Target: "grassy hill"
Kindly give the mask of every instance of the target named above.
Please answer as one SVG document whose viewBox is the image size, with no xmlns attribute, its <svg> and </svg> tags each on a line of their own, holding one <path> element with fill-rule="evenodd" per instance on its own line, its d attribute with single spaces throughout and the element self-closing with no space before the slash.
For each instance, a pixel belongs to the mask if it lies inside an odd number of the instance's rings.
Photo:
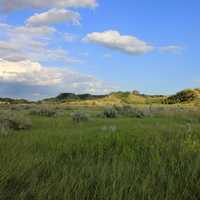
<svg viewBox="0 0 200 200">
<path fill-rule="evenodd" d="M 62 93 L 56 97 L 52 98 L 50 98 L 42 100 L 42 102 L 62 102 L 71 101 L 75 101 L 80 100 L 78 101 L 85 100 L 92 100 L 104 98 L 108 96 L 109 95 L 96 95 L 86 94 L 82 94 L 66 93 Z"/>
<path fill-rule="evenodd" d="M 62 93 L 56 97 L 41 100 L 39 103 L 62 103 L 70 105 L 81 106 L 98 106 L 115 105 L 138 104 L 143 104 L 141 105 L 148 104 L 146 105 L 157 104 L 189 104 L 200 105 L 200 88 L 195 88 L 197 89 L 186 89 L 179 92 L 174 95 L 169 96 L 159 95 L 149 95 L 141 94 L 137 91 L 129 92 L 115 92 L 105 95 L 80 94 L 68 93 Z M 0 104 L 25 104 L 30 103 L 32 102 L 22 99 L 0 98 Z"/>
<path fill-rule="evenodd" d="M 194 89 L 187 89 L 179 92 L 174 95 L 173 95 L 169 97 L 164 100 L 164 103 L 169 104 L 187 103 L 199 104 L 200 102 L 200 89 L 198 88 Z"/>
<path fill-rule="evenodd" d="M 19 99 L 5 98 L 0 98 L 0 104 L 26 104 L 33 103 L 29 101 L 24 99 Z"/>
<path fill-rule="evenodd" d="M 138 92 L 132 91 L 134 92 L 114 92 L 107 95 L 91 95 L 87 94 L 79 95 L 65 93 L 58 96 L 58 97 L 51 99 L 51 102 L 58 102 L 67 103 L 73 105 L 97 106 L 114 105 L 136 104 L 145 104 L 149 105 L 154 104 L 191 104 L 200 105 L 200 88 L 195 88 L 197 89 L 186 89 L 179 92 L 174 95 L 169 96 L 159 95 L 149 95 L 141 94 Z M 45 102 L 47 101 L 48 102 L 50 100 L 45 100 Z"/>
<path fill-rule="evenodd" d="M 135 92 L 114 92 L 108 95 L 98 95 L 84 94 L 78 95 L 71 93 L 64 93 L 54 98 L 46 99 L 40 102 L 45 103 L 49 102 L 54 103 L 60 102 L 63 103 L 67 103 L 73 105 L 83 105 L 90 106 L 94 105 L 95 106 L 112 105 L 116 105 L 133 104 L 152 104 L 154 103 L 161 104 L 167 97 L 161 95 L 159 96 L 153 95 L 153 96 L 141 94 L 134 91 Z"/>
</svg>

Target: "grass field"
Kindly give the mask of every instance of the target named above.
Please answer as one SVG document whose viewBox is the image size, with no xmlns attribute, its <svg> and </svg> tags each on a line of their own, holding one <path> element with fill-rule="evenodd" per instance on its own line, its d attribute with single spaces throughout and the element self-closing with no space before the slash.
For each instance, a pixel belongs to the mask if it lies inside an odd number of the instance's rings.
<svg viewBox="0 0 200 200">
<path fill-rule="evenodd" d="M 0 136 L 0 200 L 103 200 L 140 200 L 144 199 L 153 200 L 187 200 L 191 199 L 200 200 L 200 113 L 196 111 L 169 112 L 168 110 L 158 114 L 141 118 L 121 116 L 112 119 L 97 117 L 99 110 L 89 109 L 83 110 L 90 115 L 90 120 L 85 122 L 77 123 L 73 122 L 71 116 L 72 110 L 65 110 L 62 115 L 54 117 L 47 117 L 34 115 L 30 115 L 27 111 L 14 111 L 17 112 L 25 112 L 26 116 L 31 118 L 32 124 L 32 128 L 28 130 L 11 131 L 11 134 Z"/>
</svg>

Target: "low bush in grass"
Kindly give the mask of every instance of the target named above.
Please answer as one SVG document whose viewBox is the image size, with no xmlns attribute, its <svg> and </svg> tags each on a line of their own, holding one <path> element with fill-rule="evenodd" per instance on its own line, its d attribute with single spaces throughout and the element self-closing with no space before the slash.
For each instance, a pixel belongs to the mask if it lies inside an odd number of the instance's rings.
<svg viewBox="0 0 200 200">
<path fill-rule="evenodd" d="M 88 114 L 80 111 L 78 111 L 71 114 L 71 115 L 73 122 L 78 123 L 82 122 L 86 122 L 89 121 L 90 118 Z"/>
<path fill-rule="evenodd" d="M 25 116 L 21 114 L 11 112 L 5 111 L 7 112 L 1 112 L 0 115 L 0 134 L 8 134 L 11 130 L 15 130 L 17 131 L 21 130 L 30 129 L 32 125 L 31 120 Z"/>
<path fill-rule="evenodd" d="M 135 109 L 131 106 L 127 105 L 128 106 L 115 106 L 114 108 L 117 110 L 118 114 L 122 115 L 123 116 L 131 116 L 134 111 L 135 113 Z"/>
<path fill-rule="evenodd" d="M 116 106 L 112 107 L 109 107 L 105 108 L 103 112 L 97 114 L 97 117 L 108 118 L 116 118 L 118 116 L 130 117 L 137 118 L 149 117 L 151 114 L 151 113 L 150 109 L 146 108 L 140 109 L 130 106 Z"/>
<path fill-rule="evenodd" d="M 132 106 L 119 106 L 121 107 L 115 106 L 115 110 L 117 111 L 119 115 L 129 117 L 141 118 L 145 117 L 149 117 L 151 114 L 151 112 L 149 108 L 144 108 L 140 109 Z"/>
<path fill-rule="evenodd" d="M 30 114 L 33 115 L 48 117 L 54 117 L 58 115 L 56 114 L 58 114 L 56 109 L 51 107 L 46 106 L 42 106 L 37 108 L 36 108 L 31 111 Z"/>
<path fill-rule="evenodd" d="M 32 109 L 35 105 L 31 104 L 12 104 L 14 105 L 9 105 L 8 108 L 12 111 L 21 111 L 28 110 Z"/>
<path fill-rule="evenodd" d="M 113 107 L 109 107 L 105 108 L 103 112 L 103 116 L 106 118 L 115 118 L 119 115 L 118 114 L 117 110 Z"/>
</svg>

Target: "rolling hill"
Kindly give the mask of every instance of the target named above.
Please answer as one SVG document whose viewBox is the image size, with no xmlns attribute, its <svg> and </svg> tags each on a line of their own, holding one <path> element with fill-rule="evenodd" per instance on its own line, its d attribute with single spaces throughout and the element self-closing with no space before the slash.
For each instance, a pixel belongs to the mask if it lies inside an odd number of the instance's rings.
<svg viewBox="0 0 200 200">
<path fill-rule="evenodd" d="M 189 104 L 200 105 L 200 88 L 195 88 L 197 89 L 186 89 L 179 92 L 174 95 L 169 96 L 159 95 L 149 95 L 141 94 L 137 91 L 129 92 L 115 92 L 105 95 L 80 94 L 68 93 L 63 93 L 55 97 L 41 100 L 37 102 L 40 103 L 62 103 L 71 105 L 90 106 L 95 106 L 114 105 L 137 104 L 145 104 L 149 105 L 154 104 Z M 0 98 L 0 104 L 26 104 L 31 103 L 30 101 L 23 99 Z"/>
<path fill-rule="evenodd" d="M 71 105 L 84 105 L 89 106 L 94 105 L 98 106 L 107 105 L 114 105 L 133 104 L 148 104 L 157 103 L 159 104 L 163 102 L 166 97 L 167 96 L 157 95 L 152 95 L 154 96 L 141 94 L 138 92 L 134 91 L 132 92 L 114 92 L 107 95 L 98 95 L 84 94 L 78 95 L 71 93 L 65 93 L 61 94 L 54 98 L 45 99 L 40 102 L 45 103 L 56 103 L 60 102 L 63 103 L 67 103 Z"/>
<path fill-rule="evenodd" d="M 58 97 L 43 100 L 42 102 L 55 102 L 67 103 L 71 105 L 99 106 L 108 105 L 114 105 L 135 104 L 191 104 L 200 105 L 200 88 L 195 88 L 197 89 L 186 89 L 176 93 L 177 94 L 169 96 L 159 95 L 149 95 L 141 94 L 137 91 L 129 92 L 114 92 L 107 95 L 98 95 L 84 94 L 78 95 L 71 93 L 64 93 L 57 96 Z"/>
</svg>

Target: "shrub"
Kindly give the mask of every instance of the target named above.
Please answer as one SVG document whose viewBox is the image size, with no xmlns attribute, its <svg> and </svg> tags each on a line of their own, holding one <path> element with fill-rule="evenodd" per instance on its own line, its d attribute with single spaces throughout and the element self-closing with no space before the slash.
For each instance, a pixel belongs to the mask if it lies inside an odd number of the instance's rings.
<svg viewBox="0 0 200 200">
<path fill-rule="evenodd" d="M 57 113 L 56 109 L 49 107 L 45 106 L 43 107 L 37 108 L 31 111 L 30 113 L 31 115 L 35 115 L 47 117 L 54 117 L 58 114 Z"/>
<path fill-rule="evenodd" d="M 2 112 L 0 115 L 0 128 L 1 134 L 6 134 L 11 130 L 23 130 L 31 128 L 32 124 L 29 118 L 28 118 L 21 114 L 17 114 L 12 112 Z"/>
<path fill-rule="evenodd" d="M 34 106 L 31 104 L 12 104 L 14 105 L 10 105 L 9 107 L 11 111 L 18 111 L 29 110 Z"/>
<path fill-rule="evenodd" d="M 117 109 L 118 114 L 123 115 L 128 115 L 133 111 L 133 107 L 126 105 L 128 106 L 115 106 L 116 111 Z"/>
<path fill-rule="evenodd" d="M 118 114 L 117 110 L 113 107 L 107 107 L 109 108 L 105 108 L 103 112 L 104 117 L 109 118 L 116 118 Z"/>
<path fill-rule="evenodd" d="M 120 115 L 128 117 L 142 118 L 145 117 L 150 116 L 151 112 L 150 109 L 145 108 L 141 109 L 136 108 L 131 106 L 123 106 L 119 107 L 115 107 L 115 108 Z"/>
<path fill-rule="evenodd" d="M 136 109 L 132 109 L 128 114 L 127 112 L 127 116 L 137 118 L 141 118 L 149 116 L 146 111 L 145 113 L 145 110 L 141 111 L 143 110 Z"/>
<path fill-rule="evenodd" d="M 71 114 L 73 122 L 77 123 L 89 121 L 89 115 L 83 112 L 78 111 L 80 112 L 75 112 Z"/>
</svg>

